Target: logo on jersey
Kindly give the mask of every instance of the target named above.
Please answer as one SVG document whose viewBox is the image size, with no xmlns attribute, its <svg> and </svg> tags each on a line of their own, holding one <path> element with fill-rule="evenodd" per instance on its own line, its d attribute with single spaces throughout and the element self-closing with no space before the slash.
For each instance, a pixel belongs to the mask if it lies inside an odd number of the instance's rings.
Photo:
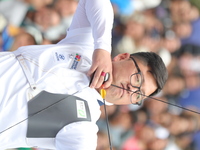
<svg viewBox="0 0 200 150">
<path fill-rule="evenodd" d="M 57 52 L 55 53 L 56 59 L 57 61 L 64 60 L 65 60 L 65 56 L 62 54 L 58 54 Z"/>
<path fill-rule="evenodd" d="M 76 55 L 74 58 L 74 60 L 72 64 L 70 69 L 76 69 L 78 65 L 78 63 L 79 63 L 81 59 L 81 55 L 77 54 Z"/>
<path fill-rule="evenodd" d="M 59 58 L 63 60 L 65 60 L 65 56 L 61 54 L 59 54 Z"/>
<path fill-rule="evenodd" d="M 80 118 L 87 118 L 87 116 L 84 102 L 79 100 L 76 100 L 77 112 L 77 117 Z"/>
</svg>

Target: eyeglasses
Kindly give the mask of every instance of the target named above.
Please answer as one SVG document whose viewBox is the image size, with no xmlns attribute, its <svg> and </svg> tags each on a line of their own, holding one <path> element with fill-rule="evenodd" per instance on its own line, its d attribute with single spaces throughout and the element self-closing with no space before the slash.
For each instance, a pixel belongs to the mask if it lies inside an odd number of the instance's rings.
<svg viewBox="0 0 200 150">
<path fill-rule="evenodd" d="M 141 90 L 141 88 L 143 81 L 143 76 L 140 69 L 139 69 L 138 65 L 134 59 L 135 58 L 130 57 L 131 59 L 134 63 L 137 69 L 137 73 L 132 74 L 130 77 L 130 83 L 132 87 L 137 88 L 137 90 L 136 91 L 132 91 L 132 93 L 130 99 L 131 103 L 135 105 L 141 105 L 143 101 L 144 97 L 144 95 Z M 133 103 L 133 99 L 134 100 L 138 101 L 135 103 Z"/>
</svg>

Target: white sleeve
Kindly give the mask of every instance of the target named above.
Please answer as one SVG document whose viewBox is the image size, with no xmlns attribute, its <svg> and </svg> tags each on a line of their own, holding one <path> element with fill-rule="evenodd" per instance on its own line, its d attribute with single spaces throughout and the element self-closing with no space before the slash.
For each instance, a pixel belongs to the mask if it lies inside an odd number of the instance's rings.
<svg viewBox="0 0 200 150">
<path fill-rule="evenodd" d="M 98 128 L 96 124 L 92 122 L 88 122 L 82 121 L 83 122 L 78 122 L 72 123 L 66 126 L 60 130 L 56 137 L 56 150 L 95 150 L 97 145 L 97 136 Z"/>
<path fill-rule="evenodd" d="M 77 9 L 76 14 L 75 12 L 74 17 L 71 25 L 69 29 L 70 30 L 76 29 L 78 28 L 91 27 L 92 29 L 92 33 L 94 40 L 94 49 L 104 49 L 110 52 L 111 52 L 111 44 L 113 21 L 114 15 L 112 6 L 110 2 L 110 0 L 80 0 Z"/>
</svg>

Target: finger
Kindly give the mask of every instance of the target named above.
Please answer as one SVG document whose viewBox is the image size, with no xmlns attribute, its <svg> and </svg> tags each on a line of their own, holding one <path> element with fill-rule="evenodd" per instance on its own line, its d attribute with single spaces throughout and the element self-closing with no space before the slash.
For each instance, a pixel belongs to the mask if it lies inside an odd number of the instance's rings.
<svg viewBox="0 0 200 150">
<path fill-rule="evenodd" d="M 102 72 L 100 77 L 99 78 L 99 79 L 96 85 L 96 88 L 98 88 L 102 87 L 103 84 L 103 88 L 108 88 L 111 84 L 112 80 L 112 76 L 110 79 L 110 73 L 106 72 L 108 73 Z"/>
<path fill-rule="evenodd" d="M 100 76 L 99 77 L 98 82 L 96 84 L 95 88 L 100 88 L 105 81 L 104 81 L 106 73 L 105 72 L 101 72 Z"/>
<path fill-rule="evenodd" d="M 97 68 L 97 66 L 96 65 L 92 65 L 87 73 L 87 76 L 92 76 L 95 72 Z"/>
<path fill-rule="evenodd" d="M 97 83 L 96 79 L 96 75 L 95 77 L 96 72 L 96 68 L 98 68 L 94 65 L 92 65 L 87 73 L 87 76 L 91 77 L 90 78 L 90 82 L 89 87 L 94 88 L 95 86 L 96 81 Z"/>
<path fill-rule="evenodd" d="M 100 72 L 98 68 L 96 71 L 95 69 L 95 72 L 93 74 L 93 79 L 92 77 L 90 87 L 93 88 L 97 88 L 97 86 L 96 86 L 99 80 L 100 75 L 101 71 Z M 103 80 L 103 79 L 102 78 L 102 80 Z"/>
</svg>

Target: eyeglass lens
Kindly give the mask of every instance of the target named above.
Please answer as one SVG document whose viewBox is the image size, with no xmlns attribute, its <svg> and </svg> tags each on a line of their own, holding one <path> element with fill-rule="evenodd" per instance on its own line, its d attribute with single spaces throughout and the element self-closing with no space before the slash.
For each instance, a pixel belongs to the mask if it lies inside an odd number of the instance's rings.
<svg viewBox="0 0 200 150">
<path fill-rule="evenodd" d="M 130 76 L 132 77 L 130 78 L 131 82 L 131 86 L 138 89 L 139 90 L 134 91 L 131 95 L 131 103 L 133 104 L 137 104 L 137 105 L 141 104 L 144 97 L 143 96 L 142 91 L 141 93 L 140 88 L 142 84 L 142 77 L 140 73 L 136 73 Z M 134 103 L 135 99 L 137 102 L 138 103 Z"/>
</svg>

